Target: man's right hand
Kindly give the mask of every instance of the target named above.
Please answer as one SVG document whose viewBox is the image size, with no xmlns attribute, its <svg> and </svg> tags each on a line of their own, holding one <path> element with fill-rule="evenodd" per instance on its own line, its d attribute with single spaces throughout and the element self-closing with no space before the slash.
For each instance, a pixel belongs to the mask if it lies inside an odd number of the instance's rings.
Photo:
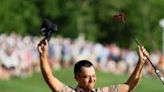
<svg viewBox="0 0 164 92">
<path fill-rule="evenodd" d="M 38 44 L 37 48 L 39 53 L 41 57 L 44 56 L 42 57 L 47 57 L 48 55 L 48 43 L 47 39 L 42 39 Z"/>
</svg>

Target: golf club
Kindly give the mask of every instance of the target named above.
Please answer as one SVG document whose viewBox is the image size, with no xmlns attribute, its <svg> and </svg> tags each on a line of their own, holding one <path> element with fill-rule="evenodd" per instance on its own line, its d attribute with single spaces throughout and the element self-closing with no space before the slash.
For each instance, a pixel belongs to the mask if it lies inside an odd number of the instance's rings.
<svg viewBox="0 0 164 92">
<path fill-rule="evenodd" d="M 121 14 L 114 15 L 114 20 L 115 20 L 122 23 L 122 25 L 123 23 L 126 28 L 127 26 L 125 19 L 125 14 L 123 13 L 119 13 Z M 164 86 L 164 77 L 162 76 L 161 76 L 160 72 L 153 64 L 149 58 L 149 57 L 146 56 L 148 61 L 149 61 L 155 72 L 158 77 L 161 81 Z M 141 44 L 133 34 L 130 30 L 129 32 L 130 34 L 132 39 L 136 42 L 137 45 L 142 46 Z"/>
</svg>

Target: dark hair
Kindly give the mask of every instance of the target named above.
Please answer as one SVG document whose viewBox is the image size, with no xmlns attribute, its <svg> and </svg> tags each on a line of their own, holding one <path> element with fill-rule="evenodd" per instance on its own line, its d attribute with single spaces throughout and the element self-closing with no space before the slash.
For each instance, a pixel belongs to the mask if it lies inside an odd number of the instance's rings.
<svg viewBox="0 0 164 92">
<path fill-rule="evenodd" d="M 81 68 L 84 67 L 90 67 L 94 65 L 89 61 L 87 60 L 81 60 L 77 62 L 74 67 L 74 73 L 75 75 L 79 73 L 80 71 L 81 73 Z"/>
</svg>

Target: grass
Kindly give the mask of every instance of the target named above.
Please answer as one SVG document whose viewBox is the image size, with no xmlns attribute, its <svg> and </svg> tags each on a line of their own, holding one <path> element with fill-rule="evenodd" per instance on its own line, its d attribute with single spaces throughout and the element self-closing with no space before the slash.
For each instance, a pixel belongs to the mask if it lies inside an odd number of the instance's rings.
<svg viewBox="0 0 164 92">
<path fill-rule="evenodd" d="M 42 77 L 41 73 L 35 73 L 32 77 L 23 79 L 19 78 L 13 78 L 9 81 L 6 81 L 0 80 L 0 92 L 51 92 L 51 91 L 44 81 Z M 141 81 L 138 86 L 137 86 L 133 92 L 164 92 L 164 86 L 159 80 L 157 77 L 151 78 L 153 77 L 143 77 Z M 97 71 L 96 70 L 97 76 L 97 83 L 96 87 L 100 87 L 112 85 L 112 84 L 123 83 L 128 79 L 128 76 L 126 75 L 115 75 L 108 73 Z M 56 75 L 60 80 L 66 84 L 71 86 L 74 87 L 76 86 L 76 83 L 73 76 L 73 72 L 72 69 L 62 69 L 64 70 L 56 71 L 55 71 L 54 75 Z"/>
</svg>

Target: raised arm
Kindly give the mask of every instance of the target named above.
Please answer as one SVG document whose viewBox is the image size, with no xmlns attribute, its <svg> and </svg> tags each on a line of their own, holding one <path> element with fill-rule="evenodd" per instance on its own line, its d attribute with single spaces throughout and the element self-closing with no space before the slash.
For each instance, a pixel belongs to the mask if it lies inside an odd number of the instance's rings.
<svg viewBox="0 0 164 92">
<path fill-rule="evenodd" d="M 43 76 L 46 82 L 53 92 L 57 92 L 62 88 L 63 84 L 54 76 L 52 71 L 48 62 L 48 44 L 47 40 L 44 40 L 44 39 L 40 41 L 40 44 L 39 42 L 37 49 L 38 47 L 38 51 L 40 56 L 40 65 Z"/>
<path fill-rule="evenodd" d="M 139 53 L 139 60 L 133 72 L 130 76 L 128 80 L 125 84 L 121 85 L 120 88 L 121 92 L 130 92 L 134 89 L 141 79 L 142 75 L 142 71 L 146 60 L 147 60 L 147 57 L 149 57 L 149 54 L 143 46 L 139 46 L 138 55 Z"/>
</svg>

